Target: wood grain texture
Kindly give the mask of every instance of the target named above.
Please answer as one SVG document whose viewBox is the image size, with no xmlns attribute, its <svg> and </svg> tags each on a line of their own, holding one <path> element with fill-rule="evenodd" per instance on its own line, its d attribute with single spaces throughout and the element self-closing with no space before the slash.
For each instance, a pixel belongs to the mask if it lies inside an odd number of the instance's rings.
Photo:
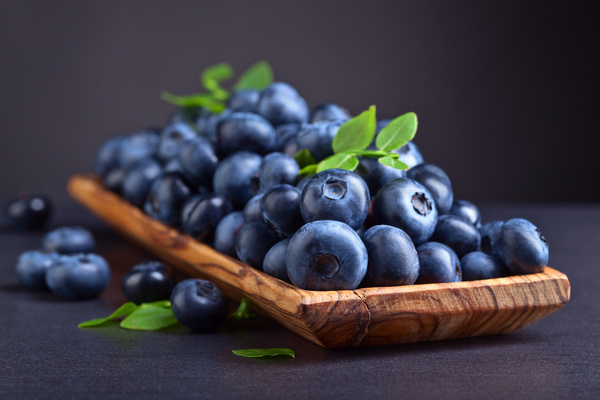
<svg viewBox="0 0 600 400">
<path fill-rule="evenodd" d="M 426 341 L 504 333 L 523 327 L 555 311 L 567 303 L 570 297 L 570 286 L 566 275 L 547 266 L 544 273 L 470 282 L 370 288 L 336 291 L 310 291 L 297 288 L 222 254 L 184 234 L 153 220 L 118 196 L 105 190 L 95 175 L 75 175 L 68 181 L 68 190 L 73 197 L 124 236 L 190 276 L 209 279 L 219 286 L 228 297 L 238 301 L 245 296 L 251 300 L 259 312 L 309 340 L 327 348 Z"/>
</svg>

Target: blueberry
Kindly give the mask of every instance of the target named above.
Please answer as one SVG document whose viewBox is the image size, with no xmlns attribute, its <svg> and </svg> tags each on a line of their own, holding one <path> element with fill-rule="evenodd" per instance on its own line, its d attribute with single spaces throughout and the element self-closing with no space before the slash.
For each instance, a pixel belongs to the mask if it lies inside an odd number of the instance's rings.
<svg viewBox="0 0 600 400">
<path fill-rule="evenodd" d="M 305 100 L 299 96 L 296 90 L 286 83 L 276 82 L 263 89 L 257 104 L 257 112 L 271 123 L 274 127 L 287 123 L 305 123 L 308 118 L 308 108 Z"/>
<path fill-rule="evenodd" d="M 465 219 L 474 225 L 478 228 L 481 226 L 481 215 L 479 210 L 475 204 L 466 200 L 457 200 L 453 202 L 453 203 L 448 213 L 459 216 Z"/>
<path fill-rule="evenodd" d="M 160 139 L 158 130 L 152 128 L 132 133 L 124 137 L 122 141 L 118 153 L 120 167 L 126 168 L 131 165 L 140 160 L 152 157 L 156 155 Z"/>
<path fill-rule="evenodd" d="M 160 139 L 158 144 L 157 153 L 158 158 L 164 163 L 176 157 L 182 149 L 183 145 L 195 138 L 197 135 L 196 131 L 189 124 L 183 123 L 175 123 L 165 127 L 160 134 Z"/>
<path fill-rule="evenodd" d="M 304 125 L 297 134 L 296 139 L 299 149 L 308 149 L 318 162 L 319 161 L 333 154 L 333 150 L 331 144 L 333 139 L 337 133 L 342 123 L 339 121 L 322 121 Z"/>
<path fill-rule="evenodd" d="M 105 189 L 112 192 L 120 195 L 121 193 L 122 183 L 126 175 L 127 169 L 122 167 L 115 167 L 106 173 L 103 179 L 102 183 Z"/>
<path fill-rule="evenodd" d="M 214 242 L 213 245 L 214 249 L 231 257 L 237 258 L 237 254 L 235 248 L 235 240 L 239 231 L 244 224 L 244 217 L 242 211 L 234 211 L 222 218 L 215 230 Z"/>
<path fill-rule="evenodd" d="M 479 229 L 481 239 L 480 250 L 487 254 L 495 254 L 495 250 L 496 244 L 500 230 L 504 222 L 500 220 L 496 220 L 483 224 Z"/>
<path fill-rule="evenodd" d="M 89 253 L 85 254 L 81 253 L 80 254 L 60 256 L 56 262 L 46 271 L 46 284 L 53 293 L 64 299 L 73 300 L 80 300 L 93 298 L 98 296 L 108 285 L 110 276 L 110 270 L 106 260 L 97 254 Z"/>
<path fill-rule="evenodd" d="M 278 126 L 275 131 L 276 135 L 275 151 L 284 153 L 292 157 L 298 152 L 299 148 L 297 141 L 297 135 L 301 128 L 303 124 L 295 123 L 289 123 Z"/>
<path fill-rule="evenodd" d="M 351 118 L 349 112 L 345 109 L 335 104 L 329 103 L 323 103 L 314 108 L 310 113 L 309 120 L 311 123 L 325 120 L 326 121 L 333 121 L 340 120 L 345 121 Z"/>
<path fill-rule="evenodd" d="M 348 225 L 339 221 L 323 220 L 308 223 L 300 228 L 291 239 L 287 250 L 286 261 L 286 269 L 291 282 L 297 287 L 310 290 L 344 290 L 356 289 L 367 273 L 368 257 L 365 246 L 356 232 Z"/>
<path fill-rule="evenodd" d="M 307 222 L 319 220 L 336 220 L 346 223 L 355 230 L 360 228 L 364 223 L 368 213 L 370 198 L 369 190 L 363 179 L 355 173 L 340 169 L 329 169 L 314 175 L 303 189 L 300 204 L 300 208 L 303 219 Z"/>
<path fill-rule="evenodd" d="M 277 234 L 266 225 L 262 223 L 255 222 L 244 224 L 237 234 L 235 241 L 235 248 L 238 259 L 244 263 L 252 267 L 260 270 L 265 256 L 272 246 L 279 241 Z"/>
<path fill-rule="evenodd" d="M 187 218 L 182 220 L 181 223 L 186 233 L 198 240 L 203 241 L 208 243 L 212 241 L 215 230 L 221 219 L 234 210 L 230 202 L 222 196 L 214 194 L 208 194 L 191 209 Z"/>
<path fill-rule="evenodd" d="M 438 216 L 437 208 L 429 191 L 422 184 L 407 178 L 399 178 L 389 182 L 380 189 L 373 201 L 373 219 L 375 224 L 383 224 L 398 227 L 407 233 L 416 245 L 424 243 L 432 236 L 437 222 Z"/>
<path fill-rule="evenodd" d="M 420 183 L 428 189 L 431 194 L 440 214 L 444 214 L 448 212 L 453 203 L 453 191 L 450 179 L 443 169 L 433 164 L 427 163 L 421 163 L 410 168 L 407 173 L 407 177 Z"/>
<path fill-rule="evenodd" d="M 424 160 L 422 154 L 417 146 L 414 142 L 410 141 L 405 145 L 397 149 L 393 150 L 393 152 L 398 154 L 400 161 L 404 162 L 409 168 L 411 168 L 423 162 Z"/>
<path fill-rule="evenodd" d="M 264 193 L 259 193 L 248 200 L 243 209 L 243 215 L 245 223 L 256 222 L 264 222 L 261 206 L 261 201 Z"/>
<path fill-rule="evenodd" d="M 196 193 L 196 188 L 192 185 L 179 173 L 172 172 L 163 175 L 153 183 L 143 205 L 144 212 L 152 218 L 167 225 L 175 227 L 180 225 L 181 210 L 184 203 L 189 197 Z"/>
<path fill-rule="evenodd" d="M 178 159 L 181 165 L 181 171 L 189 181 L 196 185 L 201 185 L 207 187 L 212 188 L 212 178 L 215 170 L 218 163 L 218 159 L 214 151 L 212 144 L 206 139 L 202 137 L 196 137 L 183 145 L 179 154 Z"/>
<path fill-rule="evenodd" d="M 173 313 L 179 322 L 190 329 L 194 331 L 204 332 L 213 330 L 225 321 L 227 316 L 228 308 L 227 304 L 220 290 L 211 282 L 199 279 L 186 279 L 178 284 L 173 290 L 171 296 L 171 306 Z"/>
<path fill-rule="evenodd" d="M 260 202 L 260 206 L 264 222 L 276 232 L 281 237 L 290 237 L 304 224 L 304 220 L 300 211 L 300 198 L 301 194 L 300 190 L 293 186 L 286 184 L 280 184 L 272 187 L 265 192 Z"/>
<path fill-rule="evenodd" d="M 445 244 L 454 250 L 459 258 L 469 253 L 479 249 L 481 239 L 479 232 L 476 227 L 464 219 L 458 216 L 450 214 L 446 214 L 438 217 L 438 221 L 431 239 L 433 241 Z"/>
<path fill-rule="evenodd" d="M 146 158 L 138 161 L 129 166 L 125 171 L 120 188 L 120 194 L 124 199 L 136 207 L 141 208 L 153 184 L 163 173 L 163 169 L 159 162 L 151 158 Z"/>
<path fill-rule="evenodd" d="M 31 250 L 21 254 L 18 258 L 15 268 L 18 280 L 24 286 L 33 290 L 44 290 L 48 289 L 45 279 L 47 270 L 57 261 L 59 256 L 57 252 L 46 250 Z"/>
<path fill-rule="evenodd" d="M 16 197 L 8 201 L 5 207 L 4 212 L 6 220 L 13 228 L 24 230 L 33 230 L 42 228 L 44 226 L 52 212 L 52 205 L 49 199 L 45 196 L 26 192 L 22 192 Z"/>
<path fill-rule="evenodd" d="M 196 127 L 200 136 L 201 136 L 208 140 L 212 145 L 216 147 L 217 143 L 217 126 L 220 121 L 231 113 L 230 110 L 226 110 L 219 114 L 214 114 L 204 110 L 196 121 Z"/>
<path fill-rule="evenodd" d="M 119 166 L 119 152 L 125 136 L 117 136 L 107 140 L 99 147 L 94 160 L 94 171 L 100 175 L 105 176 L 111 170 Z"/>
<path fill-rule="evenodd" d="M 94 251 L 95 245 L 95 240 L 91 232 L 81 227 L 68 227 L 60 227 L 46 233 L 42 239 L 42 247 L 47 250 L 54 251 L 63 254 L 88 253 Z"/>
<path fill-rule="evenodd" d="M 285 282 L 291 283 L 287 273 L 285 261 L 288 247 L 290 239 L 285 239 L 272 246 L 265 256 L 263 263 L 263 271 L 269 275 L 279 279 Z"/>
<path fill-rule="evenodd" d="M 285 184 L 294 185 L 298 177 L 299 167 L 295 159 L 286 154 L 278 152 L 274 152 L 266 155 L 263 159 L 260 167 L 259 176 L 259 189 L 263 192 L 272 187 L 279 184 Z"/>
<path fill-rule="evenodd" d="M 240 150 L 244 150 L 260 154 L 264 154 L 275 147 L 276 137 L 275 131 L 272 125 L 264 118 L 256 114 L 245 112 L 233 113 L 218 123 L 217 131 L 218 148 L 223 155 L 228 155 Z"/>
<path fill-rule="evenodd" d="M 146 303 L 169 299 L 174 286 L 174 278 L 171 269 L 163 263 L 159 261 L 146 261 L 134 266 L 124 277 L 122 281 L 122 288 L 124 295 L 128 300 L 137 304 Z"/>
<path fill-rule="evenodd" d="M 400 178 L 406 177 L 406 172 L 392 167 L 387 166 L 379 162 L 378 158 L 365 158 L 367 157 L 359 159 L 359 164 L 355 171 L 358 175 L 362 177 L 369 188 L 370 194 L 375 197 L 380 188 L 392 180 Z"/>
<path fill-rule="evenodd" d="M 521 218 L 508 219 L 503 225 L 498 236 L 496 253 L 512 274 L 516 275 L 543 272 L 544 268 L 548 262 L 548 245 L 544 237 L 536 226 L 529 221 Z"/>
<path fill-rule="evenodd" d="M 250 89 L 247 89 L 233 92 L 228 102 L 228 108 L 233 112 L 256 112 L 257 105 L 260 95 L 259 91 Z"/>
<path fill-rule="evenodd" d="M 416 249 L 411 239 L 405 232 L 398 228 L 387 225 L 377 225 L 365 231 L 361 237 L 366 247 L 368 254 L 368 265 L 367 274 L 365 278 L 366 283 L 370 286 L 386 286 L 409 285 L 413 284 L 416 280 L 419 274 L 419 261 Z"/>
<path fill-rule="evenodd" d="M 472 281 L 477 280 L 501 278 L 509 275 L 509 271 L 499 258 L 495 256 L 483 253 L 484 252 L 474 251 L 463 256 L 460 261 L 462 269 L 462 273 L 463 281 Z"/>
<path fill-rule="evenodd" d="M 437 283 L 443 283 L 458 282 L 462 281 L 462 271 L 460 261 L 455 252 L 450 248 L 443 244 L 435 242 L 427 242 L 417 247 L 420 269 L 419 277 L 417 279 L 416 284 Z"/>
<path fill-rule="evenodd" d="M 246 202 L 259 191 L 259 171 L 262 157 L 254 153 L 244 151 L 240 151 L 229 156 L 219 162 L 215 171 L 213 178 L 213 184 L 214 192 L 227 198 L 233 205 L 235 209 L 242 209 Z"/>
</svg>

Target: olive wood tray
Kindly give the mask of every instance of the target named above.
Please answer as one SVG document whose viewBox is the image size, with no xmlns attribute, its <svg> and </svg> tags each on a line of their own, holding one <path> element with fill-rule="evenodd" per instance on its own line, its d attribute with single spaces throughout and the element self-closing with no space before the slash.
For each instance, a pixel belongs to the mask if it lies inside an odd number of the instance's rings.
<svg viewBox="0 0 600 400">
<path fill-rule="evenodd" d="M 103 188 L 98 177 L 91 175 L 73 175 L 68 182 L 68 190 L 73 197 L 124 236 L 189 276 L 212 280 L 229 297 L 237 301 L 245 297 L 250 299 L 257 311 L 305 338 L 325 348 L 334 348 L 428 341 L 507 333 L 527 325 L 557 310 L 567 303 L 570 297 L 570 285 L 566 275 L 547 266 L 542 273 L 478 281 L 389 287 L 374 287 L 335 291 L 314 291 L 299 289 L 214 250 L 189 236 L 155 221 L 121 198 Z"/>
</svg>

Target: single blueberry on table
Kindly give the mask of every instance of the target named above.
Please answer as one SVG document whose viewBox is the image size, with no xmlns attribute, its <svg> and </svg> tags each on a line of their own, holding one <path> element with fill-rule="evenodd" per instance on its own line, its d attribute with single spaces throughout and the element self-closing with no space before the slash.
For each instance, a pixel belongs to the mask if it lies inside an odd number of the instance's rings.
<svg viewBox="0 0 600 400">
<path fill-rule="evenodd" d="M 213 330 L 225 321 L 228 311 L 228 306 L 220 290 L 211 282 L 199 279 L 186 279 L 176 285 L 171 294 L 171 307 L 174 315 L 181 324 L 194 331 L 204 332 Z"/>
<path fill-rule="evenodd" d="M 479 228 L 481 239 L 480 250 L 487 254 L 495 254 L 495 250 L 496 244 L 500 230 L 504 222 L 500 220 L 494 220 L 496 221 L 491 221 L 484 224 Z"/>
<path fill-rule="evenodd" d="M 176 157 L 177 157 L 183 146 L 185 144 L 198 136 L 196 132 L 192 127 L 192 126 L 186 123 L 175 123 L 165 127 L 160 134 L 160 139 L 158 144 L 157 153 L 158 159 L 165 163 Z"/>
<path fill-rule="evenodd" d="M 260 92 L 256 90 L 248 89 L 240 90 L 232 93 L 230 98 L 228 101 L 228 109 L 234 112 L 256 112 L 257 104 L 260 96 Z"/>
<path fill-rule="evenodd" d="M 469 281 L 500 278 L 510 275 L 507 268 L 497 256 L 491 255 L 478 251 L 474 251 L 463 256 L 460 261 L 462 269 L 462 273 L 463 281 Z"/>
<path fill-rule="evenodd" d="M 159 261 L 146 261 L 134 266 L 124 277 L 122 281 L 122 291 L 127 300 L 139 304 L 169 299 L 174 285 L 174 278 L 171 269 L 166 265 Z"/>
<path fill-rule="evenodd" d="M 81 227 L 66 227 L 60 227 L 46 233 L 42 239 L 42 247 L 47 250 L 54 251 L 63 254 L 90 253 L 94 251 L 96 243 L 94 237 L 90 231 Z"/>
<path fill-rule="evenodd" d="M 291 283 L 287 273 L 285 261 L 288 247 L 290 239 L 285 239 L 273 245 L 267 253 L 263 261 L 263 271 L 267 274 L 288 283 Z"/>
<path fill-rule="evenodd" d="M 318 220 L 335 220 L 343 222 L 356 230 L 362 226 L 367 216 L 370 200 L 369 190 L 363 179 L 353 172 L 341 169 L 329 169 L 316 174 L 307 183 L 303 189 L 300 201 L 300 208 L 304 222 L 310 222 Z"/>
<path fill-rule="evenodd" d="M 16 197 L 8 201 L 4 210 L 5 217 L 10 226 L 16 229 L 25 230 L 33 230 L 40 229 L 44 226 L 52 212 L 52 203 L 46 196 L 38 194 L 34 194 L 27 192 L 22 192 Z"/>
<path fill-rule="evenodd" d="M 459 258 L 469 253 L 479 249 L 481 239 L 479 232 L 475 226 L 461 217 L 450 214 L 446 214 L 438 217 L 438 219 L 431 241 L 442 243 L 448 246 L 454 250 Z"/>
<path fill-rule="evenodd" d="M 305 224 L 292 237 L 288 246 L 286 258 L 286 269 L 291 282 L 297 287 L 310 290 L 348 290 L 355 289 L 364 278 L 367 271 L 368 261 L 367 249 L 358 235 L 351 227 L 342 222 L 329 220 L 322 220 Z"/>
<path fill-rule="evenodd" d="M 459 216 L 467 220 L 477 228 L 481 227 L 481 215 L 479 210 L 477 206 L 473 203 L 469 201 L 465 200 L 455 200 L 452 205 L 447 214 L 451 214 Z"/>
<path fill-rule="evenodd" d="M 255 222 L 259 222 L 263 223 L 264 221 L 263 215 L 261 207 L 261 201 L 264 193 L 259 193 L 248 200 L 243 209 L 243 215 L 245 223 Z"/>
<path fill-rule="evenodd" d="M 239 231 L 244 224 L 244 216 L 242 211 L 234 211 L 222 218 L 215 230 L 214 240 L 213 245 L 214 249 L 231 257 L 237 258 L 237 254 L 235 248 L 235 240 Z"/>
<path fill-rule="evenodd" d="M 272 246 L 280 240 L 277 235 L 273 230 L 263 223 L 254 222 L 244 224 L 237 234 L 235 241 L 235 248 L 238 259 L 244 263 L 256 269 L 261 270 L 265 256 Z"/>
<path fill-rule="evenodd" d="M 181 223 L 185 232 L 197 240 L 209 243 L 213 240 L 215 230 L 221 219 L 228 214 L 233 211 L 233 207 L 229 201 L 222 196 L 212 193 L 204 196 L 204 198 L 196 204 L 189 212 L 186 219 L 182 219 Z"/>
<path fill-rule="evenodd" d="M 107 140 L 99 147 L 94 160 L 94 172 L 102 176 L 104 176 L 111 170 L 119 166 L 119 152 L 123 141 L 125 137 L 124 135 L 121 136 L 113 137 Z"/>
<path fill-rule="evenodd" d="M 64 299 L 71 300 L 82 300 L 97 297 L 107 287 L 110 277 L 110 270 L 108 264 L 104 258 L 96 254 L 90 253 L 80 253 L 73 255 L 61 255 L 58 259 L 46 272 L 46 284 L 53 293 Z"/>
<path fill-rule="evenodd" d="M 216 155 L 212 145 L 208 140 L 202 137 L 198 136 L 183 145 L 177 159 L 181 166 L 181 171 L 186 178 L 195 185 L 201 185 L 207 187 L 212 187 L 212 178 L 219 160 Z"/>
<path fill-rule="evenodd" d="M 331 144 L 333 139 L 337 133 L 342 123 L 341 121 L 322 121 L 303 125 L 297 134 L 296 139 L 299 149 L 308 149 L 318 162 L 319 161 L 333 154 L 333 150 Z"/>
<path fill-rule="evenodd" d="M 213 184 L 214 192 L 227 198 L 233 205 L 235 209 L 242 209 L 248 200 L 259 192 L 259 173 L 262 157 L 257 154 L 245 151 L 239 151 L 220 161 L 217 166 L 213 178 Z"/>
<path fill-rule="evenodd" d="M 447 174 L 439 167 L 430 163 L 421 163 L 414 166 L 407 171 L 407 177 L 420 183 L 428 189 L 432 196 L 437 206 L 439 214 L 444 214 L 448 212 L 453 203 L 453 191 L 451 182 Z"/>
<path fill-rule="evenodd" d="M 244 150 L 260 154 L 264 154 L 270 151 L 275 147 L 276 139 L 275 131 L 272 125 L 264 118 L 259 115 L 247 112 L 232 113 L 219 122 L 217 126 L 217 134 L 218 148 L 221 154 L 225 156 L 239 151 Z"/>
<path fill-rule="evenodd" d="M 361 237 L 366 247 L 368 254 L 368 268 L 364 283 L 370 286 L 388 286 L 411 285 L 415 282 L 419 274 L 419 261 L 416 249 L 411 239 L 405 232 L 398 228 L 387 225 L 377 225 L 370 228 L 363 233 Z"/>
<path fill-rule="evenodd" d="M 300 190 L 293 186 L 286 184 L 280 184 L 272 187 L 265 192 L 261 199 L 260 206 L 264 222 L 282 238 L 292 236 L 304 223 L 300 208 L 300 200 L 301 194 Z"/>
<path fill-rule="evenodd" d="M 119 166 L 126 168 L 140 160 L 152 157 L 157 154 L 159 141 L 160 141 L 159 130 L 152 128 L 135 132 L 124 137 L 118 150 Z"/>
<path fill-rule="evenodd" d="M 152 158 L 146 158 L 138 161 L 130 165 L 125 171 L 120 187 L 120 193 L 123 198 L 130 203 L 138 208 L 142 207 L 153 184 L 164 172 L 163 168 L 159 162 Z"/>
<path fill-rule="evenodd" d="M 23 253 L 19 256 L 15 268 L 16 274 L 19 281 L 23 286 L 33 290 L 48 290 L 45 279 L 47 270 L 58 260 L 59 254 L 53 251 L 45 250 L 31 250 Z"/>
<path fill-rule="evenodd" d="M 546 240 L 537 227 L 529 221 L 521 218 L 514 218 L 506 221 L 501 227 L 497 242 L 496 253 L 512 274 L 518 275 L 543 272 L 544 268 L 548 263 L 548 245 Z"/>
<path fill-rule="evenodd" d="M 257 106 L 257 113 L 264 117 L 275 127 L 288 123 L 305 123 L 308 119 L 309 110 L 305 100 L 300 96 L 295 89 L 288 84 L 280 82 L 274 82 L 261 91 Z"/>
<path fill-rule="evenodd" d="M 415 283 L 418 284 L 462 282 L 462 270 L 459 258 L 453 250 L 447 246 L 443 244 L 435 242 L 427 242 L 417 247 L 417 251 L 420 267 L 420 273 Z"/>
<path fill-rule="evenodd" d="M 311 110 L 309 117 L 309 121 L 312 123 L 320 121 L 334 121 L 338 120 L 345 121 L 349 120 L 351 117 L 348 111 L 338 105 L 330 103 L 324 103 L 317 106 Z"/>
<path fill-rule="evenodd" d="M 438 219 L 437 207 L 429 191 L 422 184 L 407 178 L 399 178 L 389 182 L 379 190 L 373 201 L 373 219 L 375 224 L 391 225 L 401 229 L 406 232 L 417 246 L 429 240 L 433 233 Z"/>
<path fill-rule="evenodd" d="M 182 174 L 175 172 L 171 172 L 163 175 L 154 181 L 143 205 L 143 211 L 152 218 L 167 225 L 175 227 L 179 226 L 181 222 L 181 210 L 184 203 L 188 198 L 196 193 L 197 189 L 184 178 Z"/>
<path fill-rule="evenodd" d="M 285 184 L 294 185 L 298 177 L 299 167 L 295 159 L 286 154 L 278 152 L 275 152 L 265 155 L 261 164 L 259 174 L 259 183 L 260 191 L 263 192 L 272 187 L 279 184 Z"/>
</svg>

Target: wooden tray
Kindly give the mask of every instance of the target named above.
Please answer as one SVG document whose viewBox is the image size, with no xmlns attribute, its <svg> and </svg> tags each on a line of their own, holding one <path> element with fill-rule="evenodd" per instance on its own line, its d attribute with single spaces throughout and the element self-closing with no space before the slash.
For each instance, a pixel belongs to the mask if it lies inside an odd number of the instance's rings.
<svg viewBox="0 0 600 400">
<path fill-rule="evenodd" d="M 94 175 L 75 175 L 67 182 L 70 195 L 123 235 L 188 275 L 211 280 L 229 297 L 237 301 L 244 297 L 249 298 L 260 313 L 275 320 L 285 327 L 313 342 L 328 348 L 427 341 L 506 333 L 525 326 L 561 308 L 570 299 L 570 284 L 565 274 L 548 267 L 543 273 L 469 282 L 388 287 L 378 287 L 336 291 L 312 291 L 300 289 L 248 266 L 150 218 L 118 196 L 105 190 Z"/>
</svg>

